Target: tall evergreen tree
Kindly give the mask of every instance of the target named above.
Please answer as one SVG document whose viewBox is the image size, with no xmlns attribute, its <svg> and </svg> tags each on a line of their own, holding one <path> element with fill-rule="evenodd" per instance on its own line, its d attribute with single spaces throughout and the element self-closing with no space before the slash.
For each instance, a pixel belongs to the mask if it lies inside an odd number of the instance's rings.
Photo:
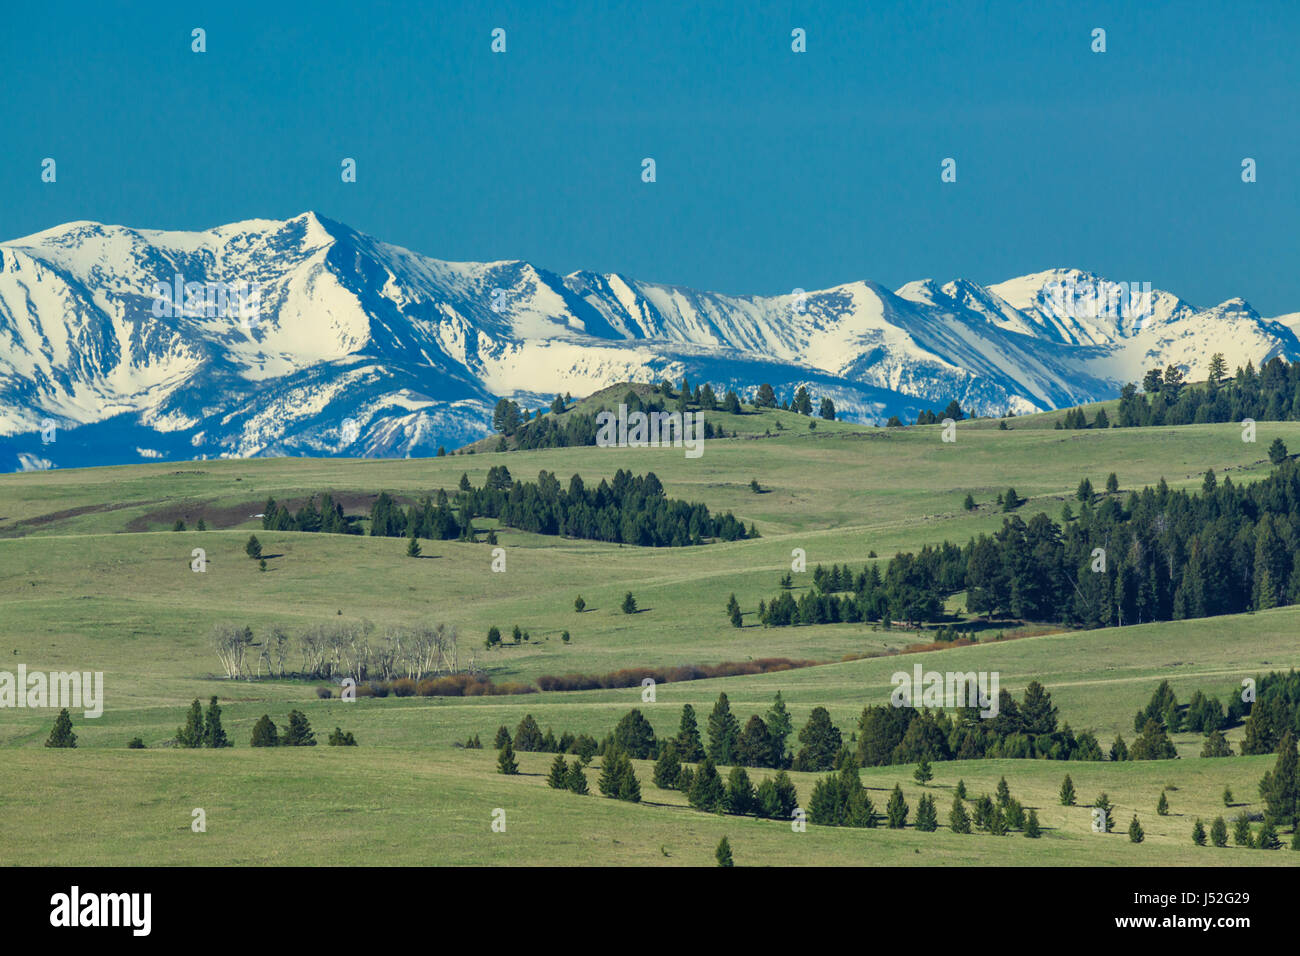
<svg viewBox="0 0 1300 956">
<path fill-rule="evenodd" d="M 567 787 L 570 791 L 581 795 L 585 795 L 589 792 L 587 779 L 580 759 L 574 761 L 569 770 L 566 783 Z"/>
<path fill-rule="evenodd" d="M 740 730 L 737 720 L 731 712 L 727 696 L 724 691 L 719 696 L 707 723 L 709 741 L 707 753 L 715 764 L 730 765 L 735 763 L 738 755 L 737 748 Z"/>
<path fill-rule="evenodd" d="M 710 812 L 722 812 L 725 808 L 726 793 L 724 785 L 712 760 L 706 757 L 694 774 L 688 797 L 689 804 L 695 809 Z"/>
<path fill-rule="evenodd" d="M 1144 839 L 1144 832 L 1135 813 L 1129 826 L 1128 833 L 1130 842 L 1135 843 L 1141 843 Z"/>
<path fill-rule="evenodd" d="M 1295 734 L 1287 729 L 1277 749 L 1277 760 L 1273 768 L 1265 773 L 1259 785 L 1259 791 L 1266 808 L 1266 817 L 1277 825 L 1289 828 L 1296 826 L 1300 807 L 1300 758 L 1298 754 Z"/>
<path fill-rule="evenodd" d="M 221 748 L 231 746 L 221 722 L 221 709 L 218 704 L 218 696 L 212 695 L 205 721 L 203 737 L 203 745 L 210 748 Z"/>
<path fill-rule="evenodd" d="M 282 746 L 316 746 L 316 741 L 306 715 L 297 709 L 292 709 L 288 716 L 288 725 L 285 733 L 281 741 Z"/>
<path fill-rule="evenodd" d="M 553 789 L 567 789 L 569 768 L 562 754 L 556 754 L 551 766 L 548 776 L 548 785 Z"/>
<path fill-rule="evenodd" d="M 73 731 L 73 727 L 68 709 L 63 707 L 57 717 L 51 732 L 45 743 L 46 748 L 76 748 L 77 735 Z M 19 692 L 25 692 L 25 687 Z"/>
<path fill-rule="evenodd" d="M 723 836 L 718 845 L 715 851 L 715 857 L 719 867 L 734 867 L 734 862 L 730 846 L 726 836 Z"/>
<path fill-rule="evenodd" d="M 1207 836 L 1206 830 L 1200 818 L 1196 818 L 1192 833 L 1192 838 L 1195 845 L 1200 846 L 1206 846 Z"/>
<path fill-rule="evenodd" d="M 202 707 L 197 697 L 192 703 L 187 713 L 185 724 L 177 730 L 175 741 L 178 747 L 193 749 L 202 747 L 204 743 L 204 719 Z"/>
<path fill-rule="evenodd" d="M 654 769 L 652 778 L 656 787 L 666 790 L 676 790 L 681 771 L 681 762 L 678 756 L 676 744 L 673 740 L 668 740 L 662 747 Z"/>
<path fill-rule="evenodd" d="M 909 813 L 909 808 L 903 796 L 900 786 L 896 783 L 886 807 L 886 816 L 889 829 L 903 829 L 906 824 L 906 819 Z"/>
<path fill-rule="evenodd" d="M 505 775 L 514 775 L 518 774 L 518 765 L 515 759 L 514 752 L 511 742 L 507 739 L 499 751 L 498 760 L 498 772 Z"/>
<path fill-rule="evenodd" d="M 682 712 L 677 739 L 677 748 L 683 761 L 692 763 L 699 762 L 705 756 L 694 708 L 689 704 L 684 704 Z"/>
<path fill-rule="evenodd" d="M 1214 846 L 1219 848 L 1226 847 L 1228 839 L 1228 831 L 1223 817 L 1218 815 L 1212 823 L 1210 832 L 1211 840 Z"/>
<path fill-rule="evenodd" d="M 937 829 L 938 821 L 934 797 L 928 793 L 922 795 L 918 803 L 917 813 L 914 825 L 917 830 L 924 832 L 932 832 Z"/>
<path fill-rule="evenodd" d="M 799 742 L 803 744 L 794 761 L 794 769 L 806 772 L 822 771 L 832 769 L 835 764 L 835 758 L 843 744 L 843 739 L 840 731 L 831 721 L 829 713 L 825 708 L 820 706 L 813 709 L 807 723 L 798 735 Z"/>
<path fill-rule="evenodd" d="M 279 745 L 278 731 L 275 724 L 270 720 L 269 715 L 264 714 L 256 723 L 252 732 L 250 743 L 252 747 L 275 747 Z"/>
<path fill-rule="evenodd" d="M 1069 774 L 1067 774 L 1064 779 L 1059 791 L 1059 796 L 1061 804 L 1065 806 L 1071 806 L 1075 805 L 1076 799 L 1076 794 L 1075 789 Z"/>
<path fill-rule="evenodd" d="M 960 797 L 955 795 L 949 817 L 950 827 L 954 833 L 968 834 L 972 832 L 970 818 Z"/>
</svg>

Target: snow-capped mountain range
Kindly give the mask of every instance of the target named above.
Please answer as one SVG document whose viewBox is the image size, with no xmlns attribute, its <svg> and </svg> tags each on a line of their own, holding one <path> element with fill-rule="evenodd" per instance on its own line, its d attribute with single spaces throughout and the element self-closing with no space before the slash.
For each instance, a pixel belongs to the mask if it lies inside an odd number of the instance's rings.
<svg viewBox="0 0 1300 956">
<path fill-rule="evenodd" d="M 804 383 L 815 396 L 829 395 L 846 419 L 878 423 L 956 400 L 975 413 L 1030 412 L 1106 398 L 1153 366 L 1179 365 L 1192 378 L 1204 377 L 1212 352 L 1224 352 L 1230 368 L 1276 356 L 1300 358 L 1300 314 L 1265 319 L 1239 298 L 1202 311 L 1168 293 L 1153 289 L 1141 308 L 1099 309 L 1090 297 L 1105 281 L 1082 270 L 1052 269 L 993 285 L 922 280 L 893 291 L 869 281 L 772 297 L 722 295 L 586 271 L 560 276 L 522 261 L 459 263 L 437 260 L 385 243 L 310 212 L 285 221 L 249 220 L 198 232 L 167 232 L 76 221 L 0 246 L 0 469 L 267 455 L 412 456 L 458 446 L 488 434 L 492 407 L 502 395 L 536 408 L 564 391 L 580 396 L 617 382 L 681 379 L 747 390 L 767 381 L 784 397 Z M 198 306 L 172 289 L 200 283 Z"/>
</svg>

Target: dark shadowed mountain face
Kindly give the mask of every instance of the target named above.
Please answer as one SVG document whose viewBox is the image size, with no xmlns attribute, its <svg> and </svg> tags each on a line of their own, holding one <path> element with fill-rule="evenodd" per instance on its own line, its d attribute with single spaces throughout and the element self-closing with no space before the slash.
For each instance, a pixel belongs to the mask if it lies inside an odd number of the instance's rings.
<svg viewBox="0 0 1300 956">
<path fill-rule="evenodd" d="M 872 423 L 957 401 L 977 413 L 1028 412 L 1106 398 L 1153 366 L 1180 365 L 1191 379 L 1203 376 L 1213 351 L 1223 351 L 1230 367 L 1279 355 L 1300 358 L 1300 344 L 1286 321 L 1263 319 L 1239 298 L 1203 312 L 1157 289 L 1143 311 L 1109 314 L 1088 296 L 1105 281 L 1076 269 L 1041 272 L 985 288 L 969 281 L 911 283 L 894 292 L 868 281 L 771 297 L 722 295 L 585 272 L 560 277 L 525 262 L 457 263 L 432 260 L 308 212 L 287 221 L 250 220 L 200 232 L 167 232 L 76 222 L 0 245 L 0 464 L 3 470 L 168 459 L 270 455 L 419 456 L 487 435 L 492 406 L 503 395 L 537 408 L 559 393 L 587 394 L 617 382 L 681 379 L 748 391 L 766 381 L 784 398 L 802 383 L 816 396 L 829 395 L 845 419 Z"/>
</svg>

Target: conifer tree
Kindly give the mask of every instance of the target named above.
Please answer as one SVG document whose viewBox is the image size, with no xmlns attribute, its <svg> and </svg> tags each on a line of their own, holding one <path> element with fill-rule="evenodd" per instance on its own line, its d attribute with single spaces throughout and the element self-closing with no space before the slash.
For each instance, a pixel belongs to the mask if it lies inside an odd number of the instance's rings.
<svg viewBox="0 0 1300 956">
<path fill-rule="evenodd" d="M 1075 789 L 1069 774 L 1067 774 L 1064 779 L 1059 791 L 1059 796 L 1061 804 L 1065 806 L 1073 806 L 1076 802 L 1076 794 Z"/>
<path fill-rule="evenodd" d="M 288 726 L 284 736 L 281 741 L 281 745 L 288 746 L 315 746 L 316 742 L 306 715 L 299 710 L 293 709 L 288 716 Z"/>
<path fill-rule="evenodd" d="M 257 722 L 253 729 L 250 742 L 252 747 L 275 747 L 279 745 L 278 731 L 275 724 L 270 720 L 269 715 L 264 714 Z"/>
<path fill-rule="evenodd" d="M 896 783 L 886 807 L 887 827 L 895 829 L 903 829 L 906 823 L 906 819 L 909 813 L 909 808 L 904 799 L 900 786 Z"/>
<path fill-rule="evenodd" d="M 637 603 L 632 593 L 627 591 L 621 605 L 621 609 L 624 614 L 629 615 L 637 613 Z"/>
<path fill-rule="evenodd" d="M 1252 834 L 1247 814 L 1243 812 L 1237 816 L 1234 822 L 1233 835 L 1233 840 L 1236 845 L 1249 848 L 1253 846 Z"/>
<path fill-rule="evenodd" d="M 726 801 L 727 812 L 737 815 L 746 815 L 752 813 L 756 808 L 756 793 L 751 781 L 744 767 L 733 767 L 730 773 L 727 786 Z"/>
<path fill-rule="evenodd" d="M 548 785 L 553 789 L 567 789 L 568 781 L 569 768 L 562 754 L 556 754 L 548 775 Z"/>
<path fill-rule="evenodd" d="M 498 772 L 504 775 L 514 775 L 518 774 L 518 765 L 515 759 L 513 748 L 508 738 L 500 749 L 498 757 Z"/>
<path fill-rule="evenodd" d="M 709 718 L 707 725 L 709 740 L 707 753 L 715 764 L 730 765 L 737 761 L 737 746 L 740 730 L 737 720 L 731 712 L 727 696 L 724 691 L 719 697 Z"/>
<path fill-rule="evenodd" d="M 77 735 L 72 730 L 72 724 L 69 711 L 63 707 L 57 717 L 51 732 L 45 743 L 46 748 L 76 748 Z"/>
<path fill-rule="evenodd" d="M 1158 815 L 1165 816 L 1169 814 L 1169 806 L 1165 791 L 1161 790 L 1156 807 L 1156 811 Z"/>
<path fill-rule="evenodd" d="M 798 735 L 799 742 L 804 745 L 795 758 L 794 769 L 806 772 L 828 770 L 835 766 L 835 758 L 843 744 L 841 731 L 831 722 L 829 712 L 821 706 L 813 708 L 807 723 Z"/>
<path fill-rule="evenodd" d="M 499 750 L 507 744 L 513 742 L 508 729 L 505 725 L 501 725 L 496 733 L 494 741 L 494 748 Z"/>
<path fill-rule="evenodd" d="M 598 788 L 601 794 L 607 797 L 614 798 L 618 797 L 622 786 L 624 769 L 623 765 L 624 755 L 611 743 L 607 748 L 602 758 L 601 773 L 598 779 Z"/>
<path fill-rule="evenodd" d="M 1109 833 L 1113 832 L 1114 828 L 1114 822 L 1112 812 L 1114 807 L 1109 801 L 1107 793 L 1103 792 L 1095 801 L 1093 807 L 1104 811 L 1101 817 L 1102 821 L 1102 832 Z M 1096 819 L 1095 813 L 1093 818 Z"/>
<path fill-rule="evenodd" d="M 967 799 L 967 791 L 964 783 L 964 779 L 959 779 L 958 783 L 955 789 L 955 794 L 958 799 L 963 800 Z"/>
<path fill-rule="evenodd" d="M 1144 838 L 1144 832 L 1135 813 L 1129 826 L 1128 831 L 1130 842 L 1137 844 L 1143 842 Z"/>
<path fill-rule="evenodd" d="M 968 834 L 972 832 L 970 818 L 960 797 L 955 795 L 949 817 L 950 827 L 954 833 Z"/>
<path fill-rule="evenodd" d="M 586 603 L 582 596 L 578 595 L 574 603 L 575 610 L 579 613 L 581 613 L 585 610 Z"/>
<path fill-rule="evenodd" d="M 1231 807 L 1234 801 L 1234 797 L 1230 788 L 1231 787 L 1225 787 L 1223 794 L 1224 807 Z"/>
<path fill-rule="evenodd" d="M 192 703 L 187 713 L 185 725 L 178 729 L 175 739 L 177 747 L 193 749 L 202 747 L 204 742 L 204 723 L 202 707 L 197 697 Z"/>
<path fill-rule="evenodd" d="M 662 747 L 654 768 L 652 779 L 656 787 L 666 790 L 676 789 L 681 771 L 681 763 L 677 753 L 677 748 L 673 740 L 668 740 Z"/>
<path fill-rule="evenodd" d="M 694 774 L 688 796 L 688 802 L 695 809 L 710 812 L 722 812 L 725 807 L 726 794 L 724 785 L 712 760 L 706 757 Z"/>
<path fill-rule="evenodd" d="M 1210 833 L 1211 841 L 1215 847 L 1226 847 L 1228 839 L 1228 832 L 1223 816 L 1219 816 L 1212 822 Z"/>
<path fill-rule="evenodd" d="M 1266 818 L 1258 836 L 1256 843 L 1256 848 L 1270 850 L 1279 849 L 1282 847 L 1282 843 L 1278 836 L 1276 827 L 1272 819 Z"/>
<path fill-rule="evenodd" d="M 580 758 L 572 764 L 569 770 L 566 783 L 568 789 L 572 792 L 583 795 L 589 792 L 587 779 L 582 766 Z"/>
<path fill-rule="evenodd" d="M 705 755 L 694 709 L 689 703 L 683 706 L 677 739 L 677 748 L 683 761 L 693 763 L 699 762 Z"/>
<path fill-rule="evenodd" d="M 262 547 L 259 541 L 255 535 L 251 535 L 245 547 L 246 554 L 252 559 L 260 559 L 262 556 Z"/>
<path fill-rule="evenodd" d="M 1024 834 L 1026 838 L 1036 839 L 1041 837 L 1041 832 L 1040 823 L 1035 809 L 1030 808 L 1024 829 Z"/>
<path fill-rule="evenodd" d="M 720 867 L 733 867 L 734 865 L 731 849 L 727 838 L 723 836 L 715 852 L 715 857 Z"/>
<path fill-rule="evenodd" d="M 1200 757 L 1226 757 L 1234 755 L 1232 750 L 1221 730 L 1215 728 L 1206 735 Z"/>
<path fill-rule="evenodd" d="M 1009 788 L 1004 775 L 1000 779 L 996 789 L 996 797 L 998 806 L 1005 808 L 1010 800 Z"/>
<path fill-rule="evenodd" d="M 205 721 L 203 740 L 203 745 L 210 748 L 221 748 L 231 746 L 221 723 L 221 709 L 218 704 L 218 698 L 214 694 L 211 698 Z"/>
<path fill-rule="evenodd" d="M 1265 804 L 1267 818 L 1280 826 L 1293 827 L 1297 824 L 1297 813 L 1300 802 L 1300 755 L 1297 751 L 1296 736 L 1288 729 L 1283 736 L 1277 748 L 1277 761 L 1271 770 L 1266 771 L 1259 785 L 1259 793 Z"/>
<path fill-rule="evenodd" d="M 913 773 L 914 779 L 923 787 L 934 777 L 928 759 L 922 757 Z"/>
<path fill-rule="evenodd" d="M 617 797 L 621 800 L 631 802 L 641 802 L 641 794 L 639 782 L 635 775 L 634 768 L 630 760 L 624 752 L 622 759 L 622 765 L 618 785 Z"/>
<path fill-rule="evenodd" d="M 408 539 L 408 544 L 406 550 L 406 556 L 414 558 L 420 557 L 421 552 L 421 547 L 414 533 L 412 533 Z"/>
<path fill-rule="evenodd" d="M 922 795 L 918 803 L 917 813 L 914 826 L 918 830 L 924 832 L 933 832 L 937 829 L 938 821 L 934 798 L 927 793 Z"/>
<path fill-rule="evenodd" d="M 1195 845 L 1200 846 L 1205 846 L 1207 841 L 1207 835 L 1206 830 L 1200 818 L 1196 818 L 1192 833 L 1192 838 Z"/>
<path fill-rule="evenodd" d="M 793 729 L 792 721 L 779 689 L 765 719 L 771 745 L 775 766 L 780 767 L 787 766 L 786 759 L 786 742 Z"/>
</svg>

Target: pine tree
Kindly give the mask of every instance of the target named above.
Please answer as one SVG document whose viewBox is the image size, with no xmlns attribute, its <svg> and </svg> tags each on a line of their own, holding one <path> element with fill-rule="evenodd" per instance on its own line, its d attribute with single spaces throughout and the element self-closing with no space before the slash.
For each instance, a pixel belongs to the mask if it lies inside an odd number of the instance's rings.
<svg viewBox="0 0 1300 956">
<path fill-rule="evenodd" d="M 567 789 L 568 781 L 569 768 L 562 754 L 556 754 L 548 775 L 548 785 L 553 789 Z"/>
<path fill-rule="evenodd" d="M 887 827 L 895 829 L 903 829 L 906 823 L 906 819 L 909 813 L 909 807 L 905 801 L 900 786 L 896 783 L 886 807 Z"/>
<path fill-rule="evenodd" d="M 968 493 L 965 498 L 963 504 L 964 510 L 971 511 L 976 508 L 976 504 L 971 493 Z"/>
<path fill-rule="evenodd" d="M 967 790 L 963 779 L 959 779 L 958 783 L 954 791 L 957 798 L 961 800 L 967 799 Z"/>
<path fill-rule="evenodd" d="M 1243 812 L 1234 820 L 1233 839 L 1236 845 L 1249 848 L 1253 846 L 1252 835 L 1248 816 Z"/>
<path fill-rule="evenodd" d="M 500 749 L 498 757 L 498 772 L 504 775 L 515 775 L 519 772 L 517 763 L 515 759 L 513 748 L 508 738 Z"/>
<path fill-rule="evenodd" d="M 1195 845 L 1202 846 L 1206 846 L 1207 837 L 1206 830 L 1200 818 L 1196 818 L 1192 833 L 1192 838 Z"/>
<path fill-rule="evenodd" d="M 512 743 L 512 739 L 508 729 L 505 725 L 501 725 L 496 733 L 493 744 L 494 748 L 499 750 L 507 744 Z"/>
<path fill-rule="evenodd" d="M 1270 819 L 1266 818 L 1258 836 L 1256 843 L 1256 848 L 1270 850 L 1279 849 L 1282 847 L 1282 843 L 1278 836 L 1277 830 L 1274 822 Z"/>
<path fill-rule="evenodd" d="M 232 746 L 221 724 L 221 709 L 218 704 L 218 698 L 214 694 L 211 698 L 205 721 L 203 737 L 203 745 L 210 748 L 220 748 Z"/>
<path fill-rule="evenodd" d="M 63 707 L 57 717 L 51 733 L 45 743 L 45 747 L 56 748 L 76 748 L 77 735 L 72 730 L 72 724 L 69 711 Z"/>
<path fill-rule="evenodd" d="M 1297 810 L 1300 803 L 1300 755 L 1297 751 L 1296 736 L 1289 729 L 1283 736 L 1277 748 L 1278 757 L 1274 767 L 1265 773 L 1259 785 L 1259 793 L 1265 804 L 1267 818 L 1280 826 L 1295 827 L 1297 823 Z"/>
<path fill-rule="evenodd" d="M 252 747 L 275 747 L 279 745 L 278 731 L 275 724 L 270 720 L 269 715 L 264 714 L 257 722 L 253 729 L 250 742 Z"/>
<path fill-rule="evenodd" d="M 996 788 L 996 794 L 997 804 L 1001 807 L 1005 808 L 1008 804 L 1010 799 L 1009 787 L 1004 775 L 1002 776 Z"/>
<path fill-rule="evenodd" d="M 1128 831 L 1130 842 L 1137 844 L 1143 842 L 1144 838 L 1144 832 L 1135 813 L 1129 826 Z"/>
<path fill-rule="evenodd" d="M 575 610 L 579 613 L 581 613 L 585 610 L 586 603 L 582 596 L 578 595 L 574 603 Z"/>
<path fill-rule="evenodd" d="M 707 727 L 709 740 L 707 754 L 716 764 L 730 765 L 736 762 L 737 754 L 737 745 L 740 729 L 737 720 L 731 712 L 728 699 L 725 693 L 721 693 L 708 720 Z"/>
<path fill-rule="evenodd" d="M 204 725 L 203 710 L 197 697 L 192 703 L 187 713 L 185 725 L 178 729 L 175 739 L 177 747 L 193 749 L 202 747 L 204 743 Z"/>
<path fill-rule="evenodd" d="M 629 615 L 637 613 L 637 604 L 632 592 L 627 592 L 621 604 L 621 609 L 624 614 Z"/>
<path fill-rule="evenodd" d="M 715 852 L 715 857 L 720 867 L 733 867 L 734 865 L 731 849 L 727 838 L 723 836 Z"/>
<path fill-rule="evenodd" d="M 923 756 L 913 774 L 915 780 L 923 787 L 934 777 L 929 762 Z"/>
<path fill-rule="evenodd" d="M 1059 791 L 1060 803 L 1065 806 L 1073 806 L 1076 802 L 1076 794 L 1075 789 L 1069 774 L 1067 774 L 1064 779 Z"/>
<path fill-rule="evenodd" d="M 246 554 L 252 559 L 258 559 L 262 557 L 262 547 L 259 541 L 255 535 L 251 535 L 245 547 Z"/>
<path fill-rule="evenodd" d="M 1232 756 L 1233 752 L 1222 732 L 1216 728 L 1206 735 L 1205 741 L 1200 756 L 1205 757 L 1225 757 Z"/>
<path fill-rule="evenodd" d="M 626 758 L 612 743 L 607 748 L 602 758 L 601 773 L 598 779 L 598 789 L 603 796 L 617 798 L 622 786 L 624 769 L 623 762 Z"/>
<path fill-rule="evenodd" d="M 786 741 L 793 730 L 793 724 L 779 689 L 765 719 L 772 751 L 774 766 L 780 767 L 787 766 Z"/>
<path fill-rule="evenodd" d="M 746 815 L 752 813 L 756 808 L 756 793 L 751 781 L 744 767 L 733 767 L 730 773 L 727 786 L 726 801 L 727 812 L 737 815 Z"/>
<path fill-rule="evenodd" d="M 1024 830 L 1024 836 L 1033 839 L 1037 839 L 1041 837 L 1041 831 L 1040 824 L 1035 808 L 1029 810 Z"/>
<path fill-rule="evenodd" d="M 677 748 L 683 761 L 693 763 L 699 762 L 705 755 L 694 710 L 690 703 L 683 706 L 677 739 Z"/>
<path fill-rule="evenodd" d="M 972 832 L 970 818 L 960 797 L 955 795 L 949 817 L 950 827 L 954 833 L 968 834 Z"/>
<path fill-rule="evenodd" d="M 681 763 L 677 753 L 677 749 L 673 741 L 669 739 L 662 747 L 653 772 L 653 781 L 656 787 L 666 790 L 676 789 L 681 770 Z"/>
<path fill-rule="evenodd" d="M 843 744 L 841 731 L 831 722 L 829 712 L 821 706 L 813 708 L 807 723 L 798 735 L 799 742 L 804 745 L 795 758 L 794 769 L 807 772 L 829 770 L 835 766 L 835 758 Z"/>
<path fill-rule="evenodd" d="M 712 760 L 706 757 L 694 774 L 688 797 L 689 804 L 696 809 L 711 812 L 721 812 L 725 807 L 726 794 L 724 785 Z"/>
<path fill-rule="evenodd" d="M 1224 807 L 1231 807 L 1234 801 L 1234 797 L 1230 788 L 1231 787 L 1225 787 L 1223 794 Z"/>
<path fill-rule="evenodd" d="M 408 539 L 408 543 L 405 554 L 409 557 L 416 558 L 421 555 L 421 547 L 415 535 L 413 533 Z"/>
<path fill-rule="evenodd" d="M 582 766 L 580 758 L 572 764 L 569 770 L 566 783 L 567 787 L 570 791 L 581 795 L 585 795 L 589 793 L 588 782 Z"/>
<path fill-rule="evenodd" d="M 1156 807 L 1156 811 L 1158 815 L 1165 816 L 1169 814 L 1169 806 L 1165 791 L 1161 790 Z"/>
<path fill-rule="evenodd" d="M 937 829 L 938 823 L 937 813 L 933 796 L 927 793 L 922 795 L 918 803 L 917 813 L 914 825 L 917 830 L 924 832 L 933 832 Z"/>
<path fill-rule="evenodd" d="M 293 709 L 288 716 L 288 726 L 281 742 L 283 746 L 315 746 L 316 742 L 306 715 L 299 710 Z"/>
<path fill-rule="evenodd" d="M 1102 823 L 1101 832 L 1110 833 L 1114 831 L 1114 822 L 1112 812 L 1114 807 L 1109 801 L 1107 793 L 1103 792 L 1095 801 L 1093 807 L 1104 811 L 1101 817 Z M 1096 819 L 1095 813 L 1093 818 Z"/>
<path fill-rule="evenodd" d="M 617 799 L 629 802 L 641 802 L 640 786 L 630 759 L 624 753 L 622 761 L 622 766 L 618 784 Z"/>
<path fill-rule="evenodd" d="M 1228 833 L 1226 824 L 1222 816 L 1218 816 L 1212 823 L 1210 832 L 1211 840 L 1214 846 L 1219 848 L 1226 847 L 1228 840 Z"/>
</svg>

